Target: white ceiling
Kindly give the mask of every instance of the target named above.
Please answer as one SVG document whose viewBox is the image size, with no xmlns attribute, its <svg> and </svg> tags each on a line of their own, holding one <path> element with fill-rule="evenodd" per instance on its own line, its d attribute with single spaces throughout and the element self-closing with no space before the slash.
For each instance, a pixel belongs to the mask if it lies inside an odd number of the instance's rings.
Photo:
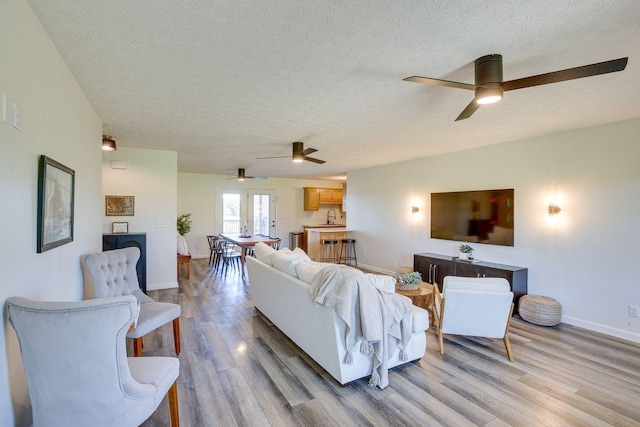
<svg viewBox="0 0 640 427">
<path fill-rule="evenodd" d="M 28 0 L 104 124 L 104 133 L 112 134 L 120 146 L 177 151 L 180 172 L 233 173 L 242 166 L 248 174 L 278 177 L 331 177 L 356 169 L 503 142 L 570 129 L 640 117 L 640 2 L 636 0 L 469 1 L 461 0 L 414 1 L 332 0 L 155 0 L 151 1 L 57 0 Z M 629 56 L 626 71 L 508 92 L 502 102 L 480 108 L 469 120 L 453 121 L 474 96 L 471 91 L 405 82 L 404 77 L 416 75 L 473 83 L 473 60 L 493 52 L 504 55 L 504 81 Z M 255 160 L 262 156 L 290 155 L 293 140 L 319 150 L 312 156 L 328 161 L 322 166 L 310 162 L 295 165 L 288 159 Z"/>
</svg>

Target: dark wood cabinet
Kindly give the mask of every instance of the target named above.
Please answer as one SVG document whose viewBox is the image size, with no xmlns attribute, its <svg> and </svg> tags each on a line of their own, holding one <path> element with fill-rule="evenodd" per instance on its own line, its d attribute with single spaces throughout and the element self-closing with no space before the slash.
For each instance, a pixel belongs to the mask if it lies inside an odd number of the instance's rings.
<svg viewBox="0 0 640 427">
<path fill-rule="evenodd" d="M 505 278 L 510 284 L 517 307 L 517 302 L 521 296 L 527 294 L 527 286 L 528 268 L 485 262 L 471 262 L 436 254 L 424 253 L 414 255 L 414 271 L 420 272 L 424 281 L 430 283 L 437 283 L 441 291 L 444 277 L 450 275 L 465 277 L 492 277 Z"/>
<path fill-rule="evenodd" d="M 421 273 L 422 279 L 425 282 L 432 284 L 437 284 L 441 291 L 444 277 L 448 275 L 455 275 L 454 265 L 452 261 L 454 258 L 436 254 L 424 253 L 414 255 L 414 271 Z"/>
<path fill-rule="evenodd" d="M 127 247 L 137 247 L 140 251 L 140 258 L 136 266 L 136 270 L 140 287 L 143 292 L 146 293 L 146 233 L 133 233 L 119 234 L 105 233 L 103 236 L 103 251 L 126 248 Z"/>
<path fill-rule="evenodd" d="M 527 280 L 528 274 L 528 268 L 485 262 L 472 262 L 461 260 L 456 258 L 454 259 L 456 275 L 464 277 L 493 277 L 504 278 L 511 284 L 511 289 L 514 295 L 516 303 L 522 295 L 526 295 L 528 290 Z"/>
</svg>

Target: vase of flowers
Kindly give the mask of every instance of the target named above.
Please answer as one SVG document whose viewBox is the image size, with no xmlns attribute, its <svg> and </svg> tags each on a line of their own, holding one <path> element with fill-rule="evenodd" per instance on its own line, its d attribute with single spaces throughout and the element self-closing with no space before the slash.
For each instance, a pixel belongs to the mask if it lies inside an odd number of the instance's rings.
<svg viewBox="0 0 640 427">
<path fill-rule="evenodd" d="M 404 290 L 415 290 L 419 288 L 422 281 L 421 273 L 417 272 L 409 272 L 411 273 L 401 274 L 398 278 L 400 282 L 400 288 Z"/>
<path fill-rule="evenodd" d="M 463 260 L 473 260 L 473 258 L 472 254 L 474 249 L 469 245 L 467 244 L 461 244 L 459 247 L 459 258 Z"/>
</svg>

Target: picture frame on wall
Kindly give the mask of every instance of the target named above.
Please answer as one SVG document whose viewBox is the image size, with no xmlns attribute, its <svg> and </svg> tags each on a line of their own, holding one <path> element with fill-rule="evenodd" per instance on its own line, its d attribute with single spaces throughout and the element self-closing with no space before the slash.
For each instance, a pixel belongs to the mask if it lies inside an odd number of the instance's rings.
<svg viewBox="0 0 640 427">
<path fill-rule="evenodd" d="M 113 222 L 112 225 L 112 233 L 117 234 L 121 234 L 128 233 L 129 222 Z"/>
<path fill-rule="evenodd" d="M 135 208 L 135 203 L 134 196 L 107 195 L 105 198 L 105 216 L 134 216 Z"/>
<path fill-rule="evenodd" d="M 74 207 L 75 171 L 64 165 L 42 154 L 39 159 L 38 185 L 37 228 L 37 253 L 41 253 L 73 241 L 74 231 Z"/>
</svg>

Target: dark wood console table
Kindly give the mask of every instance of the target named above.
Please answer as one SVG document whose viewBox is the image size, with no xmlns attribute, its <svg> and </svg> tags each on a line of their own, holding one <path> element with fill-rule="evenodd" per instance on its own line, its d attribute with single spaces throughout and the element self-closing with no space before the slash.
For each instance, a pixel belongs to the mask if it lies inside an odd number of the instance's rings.
<svg viewBox="0 0 640 427">
<path fill-rule="evenodd" d="M 476 262 L 465 261 L 454 257 L 447 257 L 439 254 L 423 253 L 421 254 L 414 254 L 414 271 L 420 272 L 424 281 L 433 284 L 437 283 L 438 287 L 442 292 L 442 285 L 444 277 L 448 275 L 464 277 L 497 277 L 504 278 L 510 283 L 516 305 L 520 297 L 527 294 L 527 286 L 528 268 L 486 262 L 482 261 Z"/>
</svg>

